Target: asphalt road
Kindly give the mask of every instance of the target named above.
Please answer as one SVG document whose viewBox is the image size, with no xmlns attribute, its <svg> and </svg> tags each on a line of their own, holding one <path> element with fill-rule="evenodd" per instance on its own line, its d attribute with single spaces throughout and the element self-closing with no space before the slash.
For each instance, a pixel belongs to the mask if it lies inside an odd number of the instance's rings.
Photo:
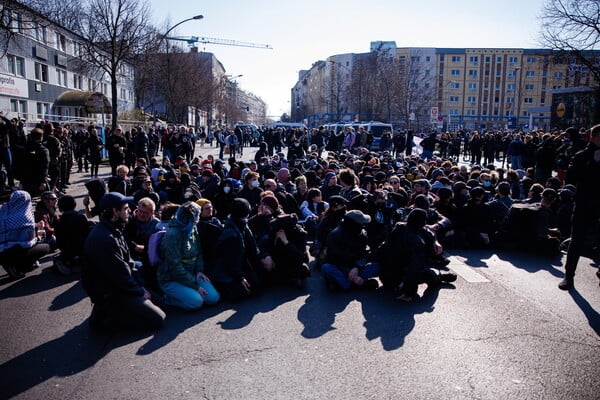
<svg viewBox="0 0 600 400">
<path fill-rule="evenodd" d="M 305 289 L 275 288 L 260 297 L 240 303 L 223 303 L 191 313 L 168 309 L 165 328 L 153 334 L 129 332 L 92 333 L 86 326 L 91 307 L 76 277 L 55 276 L 48 261 L 20 281 L 10 282 L 0 274 L 0 398 L 42 399 L 466 399 L 600 399 L 600 288 L 595 274 L 599 266 L 587 258 L 582 259 L 577 272 L 576 289 L 565 293 L 556 288 L 564 273 L 561 258 L 551 259 L 536 254 L 453 251 L 449 267 L 460 275 L 456 282 L 436 290 L 424 291 L 422 300 L 411 304 L 399 303 L 384 292 L 328 293 L 317 270 L 312 273 Z M 83 175 L 75 174 L 70 192 L 82 199 Z"/>
</svg>

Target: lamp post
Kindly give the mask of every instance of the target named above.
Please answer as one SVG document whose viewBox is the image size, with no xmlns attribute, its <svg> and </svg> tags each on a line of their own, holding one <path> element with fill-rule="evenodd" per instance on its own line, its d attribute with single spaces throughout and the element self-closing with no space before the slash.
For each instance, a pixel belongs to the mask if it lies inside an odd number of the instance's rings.
<svg viewBox="0 0 600 400">
<path fill-rule="evenodd" d="M 520 102 L 519 97 L 519 76 L 518 76 L 521 69 L 520 67 L 515 67 L 515 103 L 514 111 L 515 117 L 515 131 L 518 127 L 519 111 Z"/>
<path fill-rule="evenodd" d="M 158 36 L 159 39 L 157 47 L 157 52 L 159 52 L 163 40 L 167 40 L 167 47 L 166 51 L 167 59 L 167 68 L 168 66 L 168 41 L 167 37 L 169 33 L 179 26 L 186 22 L 193 20 L 200 20 L 204 18 L 201 14 L 185 19 L 170 27 L 165 33 Z M 153 68 L 153 100 L 152 104 L 153 122 L 153 127 L 157 126 L 156 125 L 156 68 Z"/>
</svg>

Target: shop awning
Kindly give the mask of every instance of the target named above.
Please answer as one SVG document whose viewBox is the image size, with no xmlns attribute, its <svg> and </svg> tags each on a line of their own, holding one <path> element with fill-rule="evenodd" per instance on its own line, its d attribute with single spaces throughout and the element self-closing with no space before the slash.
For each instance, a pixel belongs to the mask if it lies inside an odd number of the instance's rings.
<svg viewBox="0 0 600 400">
<path fill-rule="evenodd" d="M 111 106 L 110 102 L 106 96 L 99 92 L 83 91 L 67 91 L 58 96 L 54 103 L 54 107 L 84 107 L 87 114 L 104 113 L 111 113 Z"/>
</svg>

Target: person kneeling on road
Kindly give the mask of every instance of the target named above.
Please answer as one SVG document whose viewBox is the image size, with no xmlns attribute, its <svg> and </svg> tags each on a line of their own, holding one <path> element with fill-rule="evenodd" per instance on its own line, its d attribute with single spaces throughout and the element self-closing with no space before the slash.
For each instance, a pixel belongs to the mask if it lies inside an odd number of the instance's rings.
<svg viewBox="0 0 600 400">
<path fill-rule="evenodd" d="M 188 310 L 196 310 L 201 308 L 204 303 L 213 304 L 218 303 L 220 295 L 203 272 L 204 268 L 204 262 L 196 225 L 200 220 L 201 207 L 193 202 L 187 202 L 180 206 L 175 215 L 170 221 L 168 228 L 163 237 L 160 244 L 160 253 L 163 259 L 158 269 L 158 277 L 159 285 L 165 296 L 165 303 L 170 305 Z"/>
<path fill-rule="evenodd" d="M 128 204 L 133 201 L 133 197 L 127 197 L 117 192 L 108 192 L 101 197 L 99 206 L 101 210 L 100 221 L 88 236 L 85 243 L 84 252 L 84 261 L 82 267 L 82 283 L 94 306 L 89 321 L 91 329 L 103 329 L 106 323 L 112 323 L 117 326 L 136 329 L 157 329 L 162 327 L 166 314 L 151 301 L 151 295 L 136 279 L 132 273 L 135 263 L 131 256 L 123 235 L 123 230 L 129 218 L 130 209 Z"/>
</svg>

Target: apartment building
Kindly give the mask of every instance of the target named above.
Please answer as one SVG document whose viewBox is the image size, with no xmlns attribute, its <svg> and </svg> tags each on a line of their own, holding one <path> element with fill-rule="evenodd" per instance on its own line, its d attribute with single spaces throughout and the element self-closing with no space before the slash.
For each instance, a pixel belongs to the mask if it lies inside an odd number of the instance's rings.
<svg viewBox="0 0 600 400">
<path fill-rule="evenodd" d="M 34 10 L 21 5 L 13 11 L 5 9 L 1 17 L 8 23 L 14 35 L 10 41 L 6 42 L 6 37 L 0 40 L 0 46 L 6 50 L 0 60 L 0 109 L 10 118 L 16 117 L 24 119 L 31 123 L 44 119 L 65 121 L 80 118 L 91 118 L 100 121 L 105 114 L 110 119 L 111 103 L 117 102 L 119 111 L 132 111 L 135 105 L 134 82 L 134 68 L 130 65 L 123 65 L 119 74 L 118 91 L 118 98 L 112 100 L 109 77 L 101 71 L 91 70 L 84 73 L 75 66 L 75 62 L 82 54 L 82 39 L 72 32 L 48 20 Z"/>
<path fill-rule="evenodd" d="M 309 71 L 301 71 L 299 80 L 292 91 L 292 117 L 320 123 L 333 119 L 361 119 L 375 115 L 380 119 L 405 128 L 451 130 L 462 128 L 471 130 L 521 127 L 525 129 L 546 128 L 550 126 L 553 91 L 577 87 L 598 87 L 589 71 L 572 57 L 559 57 L 558 53 L 543 49 L 461 48 L 396 48 L 392 51 L 394 63 L 382 62 L 378 51 L 384 46 L 387 55 L 391 53 L 389 42 L 373 42 L 387 44 L 378 46 L 371 45 L 370 53 L 331 56 L 327 60 L 314 63 Z M 377 93 L 390 89 L 393 93 L 383 105 L 376 93 L 369 96 L 368 89 L 363 89 L 359 80 L 366 81 Z M 309 113 L 304 105 L 311 104 L 310 99 L 323 99 L 319 107 L 309 107 Z M 596 63 L 600 63 L 600 51 L 587 53 Z M 341 70 L 345 72 L 342 86 L 336 85 Z M 356 67 L 361 59 L 369 61 L 360 68 Z M 366 103 L 356 97 L 366 97 Z M 323 64 L 329 68 L 319 68 Z"/>
</svg>

